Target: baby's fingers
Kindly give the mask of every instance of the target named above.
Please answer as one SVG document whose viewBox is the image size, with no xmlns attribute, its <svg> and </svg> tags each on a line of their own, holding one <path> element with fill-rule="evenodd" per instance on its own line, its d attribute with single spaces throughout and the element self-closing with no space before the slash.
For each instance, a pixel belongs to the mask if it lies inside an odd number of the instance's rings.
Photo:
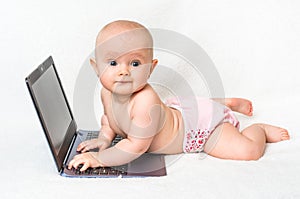
<svg viewBox="0 0 300 199">
<path fill-rule="evenodd" d="M 84 163 L 81 169 L 80 170 L 81 172 L 84 171 L 90 167 L 90 166 L 89 162 L 84 162 Z"/>
<path fill-rule="evenodd" d="M 82 142 L 78 145 L 77 150 L 77 151 L 81 151 L 85 148 L 86 144 L 86 141 L 85 141 L 83 142 Z"/>
<path fill-rule="evenodd" d="M 80 164 L 81 165 L 83 166 L 80 169 L 80 171 L 84 171 L 91 166 L 90 165 L 90 164 L 88 159 L 82 155 L 76 155 L 78 156 L 74 156 L 74 158 L 70 161 L 68 165 L 68 169 L 71 169 L 73 166 L 76 170 Z"/>
<path fill-rule="evenodd" d="M 94 142 L 95 144 L 94 140 L 88 140 L 86 141 L 85 141 L 79 144 L 77 148 L 77 151 L 85 152 L 96 147 L 93 146 L 95 145 Z"/>
<path fill-rule="evenodd" d="M 94 140 L 92 141 L 91 141 L 85 145 L 85 147 L 80 151 L 82 152 L 86 152 L 92 149 L 98 148 L 98 145 L 96 141 Z"/>
<path fill-rule="evenodd" d="M 68 167 L 68 169 L 71 169 L 73 166 L 76 170 L 77 168 L 80 163 L 79 164 L 78 159 L 76 156 L 69 162 Z"/>
</svg>

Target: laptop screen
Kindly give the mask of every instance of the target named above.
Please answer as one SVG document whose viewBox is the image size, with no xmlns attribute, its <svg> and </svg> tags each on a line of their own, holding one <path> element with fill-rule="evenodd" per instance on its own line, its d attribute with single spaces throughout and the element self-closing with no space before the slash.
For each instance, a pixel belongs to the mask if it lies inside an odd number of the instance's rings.
<svg viewBox="0 0 300 199">
<path fill-rule="evenodd" d="M 32 86 L 33 91 L 35 94 L 36 101 L 40 110 L 43 119 L 47 129 L 55 151 L 56 155 L 58 155 L 62 145 L 69 126 L 72 120 L 66 101 L 55 72 L 53 66 L 44 69 L 43 74 L 36 80 Z"/>
</svg>

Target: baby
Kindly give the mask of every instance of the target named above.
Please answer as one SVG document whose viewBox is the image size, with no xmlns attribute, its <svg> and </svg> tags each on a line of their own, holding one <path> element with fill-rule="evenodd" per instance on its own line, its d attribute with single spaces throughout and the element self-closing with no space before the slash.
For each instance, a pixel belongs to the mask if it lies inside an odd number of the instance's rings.
<svg viewBox="0 0 300 199">
<path fill-rule="evenodd" d="M 239 112 L 248 116 L 252 116 L 252 105 L 249 100 L 237 98 L 223 99 L 203 99 L 196 97 L 185 97 L 179 96 L 163 103 L 155 91 L 147 81 L 159 61 L 153 58 L 153 45 L 152 36 L 146 28 L 137 22 L 121 20 L 107 24 L 99 33 L 96 40 L 95 58 L 90 61 L 103 87 L 101 91 L 101 98 L 104 108 L 104 113 L 101 119 L 101 128 L 98 139 L 91 140 L 82 142 L 76 150 L 83 152 L 72 159 L 67 167 L 71 168 L 83 164 L 81 171 L 85 171 L 88 167 L 109 166 L 115 166 L 127 163 L 137 158 L 145 152 L 167 154 L 173 154 L 203 151 L 212 156 L 225 159 L 244 160 L 258 160 L 264 153 L 266 142 L 272 143 L 290 139 L 287 130 L 266 124 L 254 124 L 239 132 L 239 123 L 232 111 Z M 117 134 L 125 138 L 111 148 L 110 144 Z M 87 152 L 94 148 L 99 148 L 99 152 Z"/>
</svg>

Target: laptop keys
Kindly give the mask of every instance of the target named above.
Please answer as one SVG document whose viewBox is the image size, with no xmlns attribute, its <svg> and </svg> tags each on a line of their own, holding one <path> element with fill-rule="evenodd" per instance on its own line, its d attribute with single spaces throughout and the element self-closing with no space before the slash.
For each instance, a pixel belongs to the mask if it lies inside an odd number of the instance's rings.
<svg viewBox="0 0 300 199">
<path fill-rule="evenodd" d="M 71 170 L 77 175 L 92 175 L 90 176 L 97 175 L 111 175 L 116 176 L 123 175 L 127 175 L 127 167 L 126 165 L 115 167 L 106 167 L 88 168 L 88 169 L 84 171 L 80 171 L 83 165 L 79 165 L 77 169 L 73 168 Z"/>
<path fill-rule="evenodd" d="M 127 175 L 127 165 L 118 166 L 112 167 L 106 167 L 88 168 L 88 169 L 84 171 L 80 171 L 83 165 L 81 164 L 79 164 L 77 169 L 73 168 L 71 170 L 77 175 L 95 176 L 96 175 L 111 175 L 116 176 L 123 175 Z M 98 132 L 92 131 L 93 132 L 88 132 L 87 136 L 85 140 L 95 139 L 98 138 Z M 113 146 L 123 139 L 121 136 L 117 135 L 114 139 L 111 144 L 111 146 Z M 92 151 L 98 151 L 98 149 L 94 149 L 96 150 L 89 150 Z"/>
<path fill-rule="evenodd" d="M 98 137 L 98 132 L 88 132 L 86 139 L 86 140 L 97 139 Z"/>
</svg>

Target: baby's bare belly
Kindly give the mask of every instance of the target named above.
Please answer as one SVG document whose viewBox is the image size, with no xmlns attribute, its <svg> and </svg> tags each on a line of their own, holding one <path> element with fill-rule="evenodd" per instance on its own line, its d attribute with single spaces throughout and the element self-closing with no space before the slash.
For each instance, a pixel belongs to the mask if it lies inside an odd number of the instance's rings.
<svg viewBox="0 0 300 199">
<path fill-rule="evenodd" d="M 164 126 L 160 132 L 155 136 L 148 151 L 148 152 L 153 153 L 171 154 L 175 154 L 182 153 L 183 151 L 182 147 L 183 143 L 184 133 L 184 127 L 182 118 L 181 113 L 177 110 L 172 108 L 166 107 L 165 106 L 166 116 L 166 121 Z"/>
</svg>

